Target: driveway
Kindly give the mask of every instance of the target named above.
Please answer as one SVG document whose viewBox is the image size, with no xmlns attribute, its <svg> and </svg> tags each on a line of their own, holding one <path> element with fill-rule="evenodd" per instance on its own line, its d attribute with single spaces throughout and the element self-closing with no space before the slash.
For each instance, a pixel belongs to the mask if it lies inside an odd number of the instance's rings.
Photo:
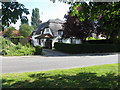
<svg viewBox="0 0 120 90">
<path fill-rule="evenodd" d="M 43 49 L 43 53 L 44 55 L 42 56 L 72 56 L 69 54 L 65 53 L 53 50 L 49 49 Z"/>
<path fill-rule="evenodd" d="M 118 54 L 105 54 L 99 55 L 101 54 L 97 55 L 93 54 L 82 55 L 82 54 L 78 56 L 79 55 L 74 55 L 72 56 L 68 55 L 68 56 L 64 54 L 63 53 L 60 57 L 59 55 L 53 56 L 49 54 L 51 53 L 47 53 L 50 55 L 46 56 L 48 55 L 40 56 L 18 56 L 8 57 L 10 56 L 6 57 L 2 57 L 2 61 L 1 59 L 0 62 L 2 62 L 2 73 L 16 73 L 25 72 L 42 71 L 50 70 L 61 69 L 66 69 L 73 68 L 84 67 L 96 65 L 109 64 L 118 63 Z"/>
</svg>

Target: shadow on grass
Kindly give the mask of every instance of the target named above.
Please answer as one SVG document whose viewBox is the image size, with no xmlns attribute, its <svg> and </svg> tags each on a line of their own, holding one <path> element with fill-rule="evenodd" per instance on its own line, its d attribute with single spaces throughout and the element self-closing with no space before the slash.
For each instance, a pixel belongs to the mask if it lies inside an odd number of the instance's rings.
<svg viewBox="0 0 120 90">
<path fill-rule="evenodd" d="M 28 76 L 33 80 L 30 80 L 20 81 L 13 83 L 15 84 L 10 85 L 9 82 L 13 82 L 13 80 L 5 80 L 3 79 L 3 88 L 109 88 L 113 89 L 114 88 L 118 88 L 118 80 L 120 77 L 120 76 L 116 76 L 114 73 L 110 74 L 109 73 L 105 75 L 99 76 L 96 75 L 96 73 L 81 73 L 74 75 L 58 75 L 52 76 L 48 74 L 42 73 L 38 73 L 40 74 L 33 74 Z M 5 83 L 7 82 L 7 84 L 4 84 Z"/>
</svg>

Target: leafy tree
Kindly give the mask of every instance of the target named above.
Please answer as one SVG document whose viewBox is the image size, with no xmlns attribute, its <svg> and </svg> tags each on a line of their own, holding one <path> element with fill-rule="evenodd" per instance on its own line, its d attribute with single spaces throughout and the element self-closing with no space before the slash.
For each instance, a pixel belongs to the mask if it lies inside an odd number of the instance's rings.
<svg viewBox="0 0 120 90">
<path fill-rule="evenodd" d="M 70 14 L 66 16 L 67 19 L 65 24 L 64 27 L 64 35 L 62 35 L 66 38 L 73 37 L 79 38 L 83 41 L 84 40 L 89 36 L 93 29 L 93 25 L 92 22 L 87 19 L 87 16 L 85 21 L 80 21 L 77 16 L 71 16 Z"/>
<path fill-rule="evenodd" d="M 4 31 L 4 37 L 9 37 L 14 36 L 13 31 L 16 30 L 14 27 L 8 27 L 6 31 Z"/>
<path fill-rule="evenodd" d="M 111 39 L 113 41 L 118 39 L 119 35 L 118 35 L 120 31 L 120 21 L 119 23 L 120 19 L 120 1 L 118 0 L 118 2 L 96 2 L 93 0 L 93 2 L 89 2 L 88 4 L 85 2 L 74 2 L 77 0 L 57 0 L 59 1 L 63 1 L 65 3 L 71 4 L 71 6 L 69 10 L 70 14 L 70 15 L 75 16 L 77 16 L 80 21 L 84 21 L 86 20 L 86 16 L 88 16 L 88 20 L 98 21 L 98 25 L 99 27 L 97 28 L 97 32 L 105 32 L 106 36 L 107 34 L 107 39 Z M 50 1 L 54 1 L 56 0 L 52 0 Z"/>
<path fill-rule="evenodd" d="M 21 19 L 21 24 L 28 24 L 28 18 L 25 16 L 24 15 Z"/>
<path fill-rule="evenodd" d="M 0 31 L 3 31 L 4 29 L 4 27 L 0 21 Z"/>
<path fill-rule="evenodd" d="M 28 25 L 29 24 L 25 24 L 21 25 L 19 30 L 21 35 L 22 36 L 27 37 L 28 36 L 33 32 L 34 28 L 33 27 Z"/>
<path fill-rule="evenodd" d="M 23 13 L 27 15 L 29 14 L 29 12 L 27 8 L 24 8 L 26 7 L 22 4 L 17 2 L 13 2 L 10 0 L 12 2 L 2 2 L 1 7 L 2 5 L 2 25 L 8 26 L 12 23 L 16 24 L 14 23 L 16 23 L 18 19 L 22 19 L 23 17 Z"/>
<path fill-rule="evenodd" d="M 40 20 L 39 9 L 37 8 L 33 9 L 32 11 L 31 24 L 31 26 L 32 24 L 35 30 L 42 21 Z"/>
</svg>

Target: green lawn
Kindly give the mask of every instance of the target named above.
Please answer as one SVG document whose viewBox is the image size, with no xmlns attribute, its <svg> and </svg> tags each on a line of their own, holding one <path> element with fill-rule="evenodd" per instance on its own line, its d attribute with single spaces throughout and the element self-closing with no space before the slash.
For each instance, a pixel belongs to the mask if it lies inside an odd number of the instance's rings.
<svg viewBox="0 0 120 90">
<path fill-rule="evenodd" d="M 98 39 L 100 38 L 96 39 L 93 37 L 87 37 L 86 40 L 101 40 L 103 39 Z"/>
<path fill-rule="evenodd" d="M 32 72 L 20 73 L 16 73 L 2 74 L 2 80 L 3 80 L 2 84 L 3 88 L 112 88 L 110 89 L 119 87 L 118 86 L 118 78 L 120 78 L 120 74 L 118 74 L 118 64 L 106 64 L 108 65 L 103 65 L 93 66 L 81 68 L 70 69 L 60 70 L 53 70 L 41 72 Z M 120 63 L 119 64 L 120 66 Z"/>
</svg>

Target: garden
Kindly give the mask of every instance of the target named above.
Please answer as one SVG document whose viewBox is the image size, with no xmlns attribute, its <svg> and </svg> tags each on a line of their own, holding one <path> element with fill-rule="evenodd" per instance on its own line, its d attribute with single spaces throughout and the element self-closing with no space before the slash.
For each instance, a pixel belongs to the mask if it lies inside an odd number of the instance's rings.
<svg viewBox="0 0 120 90">
<path fill-rule="evenodd" d="M 19 43 L 17 45 L 12 43 L 11 41 L 4 38 L 0 38 L 0 42 L 1 54 L 4 56 L 21 56 L 36 55 L 41 55 L 42 53 L 42 47 L 39 45 L 38 45 L 35 47 L 34 47 L 28 43 L 29 44 L 23 45 Z"/>
<path fill-rule="evenodd" d="M 85 53 L 119 53 L 120 51 L 120 21 L 119 23 L 120 15 L 120 2 L 111 2 L 107 3 L 103 2 L 88 2 L 90 3 L 82 2 L 83 3 L 77 2 L 71 2 L 75 0 L 70 1 L 66 0 L 57 0 L 66 3 L 70 5 L 68 13 L 64 16 L 66 22 L 64 25 L 64 31 L 63 38 L 66 38 L 75 37 L 79 39 L 84 43 L 80 44 L 71 44 L 59 43 L 55 43 L 54 48 L 59 51 L 72 54 Z M 77 68 L 71 69 L 42 71 L 36 72 L 12 73 L 8 73 L 2 74 L 2 87 L 3 89 L 14 88 L 98 88 L 113 89 L 117 90 L 116 89 L 120 88 L 119 83 L 120 85 L 120 78 L 119 67 L 120 63 L 115 63 L 117 64 L 111 64 L 99 65 L 87 67 Z M 2 2 L 2 31 L 5 32 L 3 36 L 8 38 L 0 38 L 0 46 L 1 50 L 0 53 L 4 56 L 21 56 L 42 55 L 42 46 L 38 45 L 34 47 L 28 43 L 24 44 L 24 45 L 19 42 L 20 39 L 24 38 L 28 38 L 35 29 L 36 29 L 37 25 L 34 24 L 40 24 L 41 22 L 39 18 L 40 18 L 38 14 L 39 9 L 33 9 L 32 18 L 31 18 L 33 22 L 30 24 L 34 26 L 29 26 L 27 16 L 23 16 L 24 14 L 26 15 L 30 14 L 27 8 L 22 4 L 18 2 Z M 19 28 L 20 35 L 13 35 L 13 31 L 16 29 L 12 27 L 8 27 L 13 23 L 15 23 L 20 19 L 21 21 L 20 30 Z M 91 41 L 88 37 L 89 37 L 91 33 L 101 34 L 101 33 L 106 36 L 106 40 L 98 40 L 100 39 L 94 40 L 93 37 Z M 35 13 L 37 10 L 37 20 L 36 20 L 35 16 L 36 17 Z M 7 31 L 6 32 L 4 27 L 7 27 Z M 49 0 L 55 2 L 56 0 Z M 12 39 L 11 41 L 8 39 Z"/>
</svg>

